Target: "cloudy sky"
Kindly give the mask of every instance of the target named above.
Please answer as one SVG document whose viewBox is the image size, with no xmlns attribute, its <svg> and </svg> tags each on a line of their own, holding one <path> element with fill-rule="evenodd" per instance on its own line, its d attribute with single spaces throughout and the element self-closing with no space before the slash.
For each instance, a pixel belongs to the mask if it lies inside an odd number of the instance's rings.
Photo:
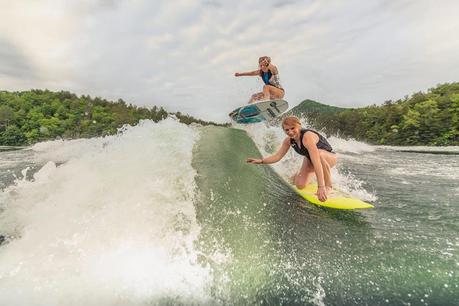
<svg viewBox="0 0 459 306">
<path fill-rule="evenodd" d="M 361 106 L 401 98 L 416 91 L 425 90 L 439 83 L 459 81 L 459 0 L 345 0 L 302 1 L 288 0 L 232 1 L 210 0 L 98 0 L 0 0 L 0 90 L 25 90 L 33 88 L 68 91 L 115 100 L 121 98 L 128 102 L 143 106 L 159 105 L 170 111 L 182 111 L 206 120 L 227 121 L 227 112 L 246 102 L 251 94 L 261 89 L 263 83 L 256 77 L 234 77 L 234 73 L 257 69 L 258 56 L 268 55 L 279 69 L 282 84 L 286 90 L 285 99 L 293 106 L 307 98 L 338 106 Z"/>
</svg>

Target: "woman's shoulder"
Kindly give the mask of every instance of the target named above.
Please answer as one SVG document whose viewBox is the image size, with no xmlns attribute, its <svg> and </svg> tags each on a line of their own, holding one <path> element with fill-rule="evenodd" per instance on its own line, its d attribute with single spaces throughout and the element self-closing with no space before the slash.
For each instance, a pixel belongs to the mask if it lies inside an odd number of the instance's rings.
<svg viewBox="0 0 459 306">
<path fill-rule="evenodd" d="M 290 137 L 286 137 L 283 141 L 283 144 L 285 144 L 289 146 L 290 146 L 291 142 L 291 138 Z"/>
<path fill-rule="evenodd" d="M 270 71 L 274 74 L 278 74 L 278 71 L 277 66 L 271 64 Z"/>
<path fill-rule="evenodd" d="M 318 137 L 317 133 L 313 130 L 309 129 L 304 129 L 302 130 L 303 134 L 303 138 L 302 136 L 303 141 L 311 140 L 316 141 L 317 141 L 319 137 Z"/>
<path fill-rule="evenodd" d="M 310 129 L 302 129 L 301 131 L 303 134 L 303 138 L 306 137 L 310 137 L 316 135 L 316 132 L 314 130 Z"/>
</svg>

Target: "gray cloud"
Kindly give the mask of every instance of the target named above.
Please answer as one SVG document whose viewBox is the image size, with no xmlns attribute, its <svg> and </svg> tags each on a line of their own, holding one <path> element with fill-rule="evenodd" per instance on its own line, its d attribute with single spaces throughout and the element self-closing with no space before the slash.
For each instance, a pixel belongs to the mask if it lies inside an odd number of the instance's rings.
<svg viewBox="0 0 459 306">
<path fill-rule="evenodd" d="M 287 0 L 275 1 L 272 6 L 275 8 L 279 8 L 287 6 L 290 6 L 296 4 L 301 1 Z"/>
<path fill-rule="evenodd" d="M 207 0 L 202 2 L 203 5 L 206 6 L 214 8 L 219 8 L 223 7 L 222 3 L 220 1 L 212 0 Z"/>
<path fill-rule="evenodd" d="M 261 82 L 255 78 L 234 78 L 234 72 L 257 69 L 257 56 L 268 54 L 279 68 L 287 99 L 292 106 L 307 98 L 343 106 L 359 106 L 402 97 L 407 94 L 430 87 L 441 82 L 456 81 L 459 73 L 459 43 L 455 36 L 459 31 L 459 22 L 455 16 L 459 4 L 455 1 L 443 1 L 441 6 L 429 1 L 336 1 L 239 1 L 229 2 L 208 0 L 203 2 L 191 1 L 138 1 L 129 3 L 124 1 L 74 2 L 69 6 L 59 7 L 66 17 L 73 17 L 69 27 L 73 31 L 56 47 L 63 52 L 54 62 L 61 65 L 60 75 L 42 74 L 50 79 L 63 81 L 52 83 L 57 90 L 60 86 L 81 94 L 99 95 L 111 99 L 121 99 L 141 105 L 163 105 L 167 110 L 187 112 L 205 119 L 224 121 L 229 110 L 245 102 L 252 93 L 261 89 Z M 21 50 L 18 44 L 17 49 L 1 47 L 9 52 L 9 78 L 20 78 L 32 66 L 19 54 L 34 54 L 32 49 Z M 46 44 L 46 36 L 56 34 L 47 32 L 42 41 Z M 63 76 L 66 69 L 73 72 L 67 76 Z M 49 0 L 50 12 L 54 0 Z"/>
<path fill-rule="evenodd" d="M 13 44 L 4 39 L 0 39 L 0 75 L 7 77 L 13 78 L 30 79 L 36 79 L 37 75 L 36 71 L 32 64 L 26 56 L 22 53 L 20 49 Z"/>
</svg>

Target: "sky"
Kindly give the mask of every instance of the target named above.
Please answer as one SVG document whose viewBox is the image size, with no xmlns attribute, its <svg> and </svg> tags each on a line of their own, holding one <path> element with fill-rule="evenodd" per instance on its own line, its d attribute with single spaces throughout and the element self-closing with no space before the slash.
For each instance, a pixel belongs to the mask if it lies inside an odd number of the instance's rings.
<svg viewBox="0 0 459 306">
<path fill-rule="evenodd" d="M 122 99 L 129 103 L 141 106 L 161 106 L 169 111 L 186 113 L 205 120 L 228 122 L 227 114 L 235 108 L 246 103 L 252 94 L 262 90 L 262 81 L 257 77 L 234 77 L 234 73 L 257 70 L 259 57 L 267 54 L 278 69 L 281 82 L 286 91 L 285 98 L 293 107 L 306 99 L 343 107 L 355 107 L 382 103 L 387 100 L 395 100 L 419 91 L 424 91 L 441 83 L 459 81 L 459 0 L 349 0 L 297 1 L 293 0 L 231 1 L 209 0 L 125 0 L 0 0 L 0 90 L 18 91 L 33 89 L 66 90 L 77 94 L 114 100 Z"/>
</svg>

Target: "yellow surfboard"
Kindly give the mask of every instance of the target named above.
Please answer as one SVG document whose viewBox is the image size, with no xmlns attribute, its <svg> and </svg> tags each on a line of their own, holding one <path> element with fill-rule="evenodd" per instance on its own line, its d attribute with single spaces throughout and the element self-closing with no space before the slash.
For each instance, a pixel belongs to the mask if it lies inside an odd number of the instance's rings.
<svg viewBox="0 0 459 306">
<path fill-rule="evenodd" d="M 324 203 L 320 201 L 315 194 L 317 190 L 317 184 L 308 184 L 304 189 L 299 189 L 295 186 L 292 186 L 295 191 L 302 197 L 308 201 L 314 204 L 321 206 L 337 209 L 349 210 L 354 209 L 359 209 L 374 208 L 374 206 L 370 204 L 355 198 L 351 198 L 342 192 L 335 190 L 328 198 Z"/>
</svg>

